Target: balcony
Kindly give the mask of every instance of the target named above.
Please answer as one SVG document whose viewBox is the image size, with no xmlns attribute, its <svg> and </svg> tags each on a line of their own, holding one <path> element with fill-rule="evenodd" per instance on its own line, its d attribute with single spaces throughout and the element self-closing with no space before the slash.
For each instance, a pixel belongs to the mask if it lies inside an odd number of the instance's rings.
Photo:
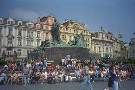
<svg viewBox="0 0 135 90">
<path fill-rule="evenodd" d="M 104 38 L 106 39 L 102 38 L 100 38 L 92 37 L 92 40 L 95 40 L 100 41 L 113 43 L 113 40 L 108 39 Z"/>
</svg>

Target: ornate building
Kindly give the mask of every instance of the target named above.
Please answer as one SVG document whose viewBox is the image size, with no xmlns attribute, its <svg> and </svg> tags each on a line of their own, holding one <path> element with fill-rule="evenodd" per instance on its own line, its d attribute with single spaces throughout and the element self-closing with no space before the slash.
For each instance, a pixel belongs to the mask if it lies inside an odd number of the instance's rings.
<svg viewBox="0 0 135 90">
<path fill-rule="evenodd" d="M 14 56 L 17 56 L 18 58 L 22 58 L 26 57 L 29 52 L 35 48 L 39 46 L 40 46 L 41 42 L 48 39 L 51 40 L 52 38 L 51 30 L 53 26 L 54 21 L 55 23 L 55 18 L 51 16 L 49 16 L 45 17 L 39 18 L 37 22 L 31 22 L 19 20 L 16 20 L 12 18 L 0 18 L 0 56 L 2 56 L 6 57 L 7 60 L 9 56 L 9 59 L 14 59 Z"/>
<path fill-rule="evenodd" d="M 60 25 L 60 29 L 59 27 L 60 33 L 60 37 L 62 41 L 68 44 L 71 40 L 73 40 L 76 35 L 83 35 L 83 38 L 85 43 L 84 47 L 89 48 L 90 50 L 91 46 L 91 34 L 85 26 L 85 25 L 76 21 L 71 20 L 67 20 L 69 21 L 66 21 Z"/>
<path fill-rule="evenodd" d="M 114 37 L 112 33 L 103 31 L 102 29 L 102 27 L 100 32 L 89 32 L 85 25 L 77 21 L 69 20 L 61 24 L 57 23 L 56 18 L 52 16 L 46 16 L 48 17 L 37 18 L 39 19 L 35 22 L 24 21 L 20 20 L 16 20 L 12 18 L 0 18 L 0 57 L 3 57 L 7 59 L 8 59 L 9 56 L 9 59 L 22 58 L 27 57 L 28 53 L 29 53 L 35 48 L 41 45 L 41 42 L 46 40 L 55 41 L 53 42 L 58 41 L 63 42 L 67 44 L 71 44 L 69 43 L 73 41 L 74 37 L 75 39 L 78 36 L 82 38 L 84 42 L 83 44 L 77 44 L 79 45 L 83 45 L 81 46 L 87 48 L 91 51 L 90 52 L 95 54 L 99 56 L 100 57 L 105 57 L 116 58 L 121 57 L 126 58 L 127 56 L 127 49 L 122 41 L 115 37 Z M 133 46 L 133 41 L 132 39 L 132 44 L 129 45 Z M 54 34 L 57 32 L 58 35 Z M 131 56 L 135 56 L 135 55 L 131 55 Z"/>
<path fill-rule="evenodd" d="M 113 46 L 113 58 L 116 59 L 127 59 L 128 57 L 128 49 L 126 45 L 125 46 L 125 42 L 115 37 L 114 38 L 113 43 L 114 41 Z"/>
<path fill-rule="evenodd" d="M 127 59 L 128 54 L 127 50 L 127 46 L 126 48 L 125 43 L 118 38 L 114 37 L 114 36 L 113 34 L 109 32 L 105 32 L 101 26 L 101 31 L 97 32 L 94 32 L 92 35 L 92 46 L 91 48 L 93 53 L 97 54 L 98 57 L 113 58 L 117 60 L 120 59 Z"/>
<path fill-rule="evenodd" d="M 103 57 L 114 58 L 116 59 L 121 58 L 125 58 L 123 59 L 127 58 L 127 48 L 124 44 L 124 42 L 119 39 L 115 37 L 114 36 L 111 32 L 105 32 L 101 26 L 101 31 L 97 32 L 93 32 L 93 33 L 88 31 L 88 30 L 85 26 L 85 25 L 80 23 L 76 21 L 70 20 L 68 20 L 61 24 L 59 29 L 60 31 L 60 37 L 62 41 L 68 44 L 76 35 L 82 34 L 84 38 L 85 45 L 84 46 L 90 50 L 90 54 L 91 53 L 97 57 L 98 58 Z"/>
<path fill-rule="evenodd" d="M 95 53 L 102 57 L 108 57 L 113 58 L 113 34 L 109 32 L 107 32 L 100 30 L 102 31 L 96 32 L 94 32 L 92 36 L 92 47 L 91 48 L 93 53 Z"/>
<path fill-rule="evenodd" d="M 132 38 L 131 39 L 129 45 L 129 54 L 128 52 L 129 58 L 135 59 L 135 37 L 134 37 Z M 134 35 L 135 35 L 135 34 L 134 33 Z"/>
</svg>

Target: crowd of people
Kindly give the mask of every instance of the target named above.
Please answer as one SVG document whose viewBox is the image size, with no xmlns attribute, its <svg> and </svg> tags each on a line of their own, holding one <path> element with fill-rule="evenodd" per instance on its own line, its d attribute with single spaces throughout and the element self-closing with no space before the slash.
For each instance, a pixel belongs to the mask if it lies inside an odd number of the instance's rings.
<svg viewBox="0 0 135 90">
<path fill-rule="evenodd" d="M 6 65 L 0 67 L 0 83 L 3 84 L 11 84 L 9 85 L 16 84 L 25 84 L 23 85 L 30 84 L 35 84 L 39 83 L 43 84 L 44 83 L 48 83 L 52 84 L 53 83 L 57 83 L 73 81 L 77 81 L 81 82 L 86 74 L 88 75 L 91 81 L 100 80 L 104 80 L 106 81 L 110 79 L 110 67 L 113 66 L 114 66 L 119 79 L 120 80 L 127 80 L 132 78 L 133 74 L 133 69 L 132 65 L 122 64 L 123 63 L 118 64 L 109 62 L 107 63 L 103 63 L 99 60 L 97 60 L 94 62 L 93 62 L 90 60 L 85 60 L 83 61 L 75 59 L 72 59 L 70 55 L 68 55 L 63 59 L 61 59 L 60 63 L 48 63 L 48 59 L 46 58 L 40 58 L 29 60 L 22 62 L 10 62 Z"/>
</svg>

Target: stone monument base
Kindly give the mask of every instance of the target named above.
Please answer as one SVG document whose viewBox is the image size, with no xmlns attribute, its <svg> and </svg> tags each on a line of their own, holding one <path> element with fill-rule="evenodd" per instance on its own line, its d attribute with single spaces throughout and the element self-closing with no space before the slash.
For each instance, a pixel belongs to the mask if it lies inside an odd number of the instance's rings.
<svg viewBox="0 0 135 90">
<path fill-rule="evenodd" d="M 53 60 L 55 62 L 61 61 L 61 59 L 62 59 L 67 55 L 71 55 L 71 58 L 75 58 L 81 60 L 90 60 L 91 59 L 89 51 L 89 49 L 81 47 L 52 47 L 50 48 L 45 48 L 44 55 L 44 56 L 48 58 L 48 60 Z"/>
</svg>

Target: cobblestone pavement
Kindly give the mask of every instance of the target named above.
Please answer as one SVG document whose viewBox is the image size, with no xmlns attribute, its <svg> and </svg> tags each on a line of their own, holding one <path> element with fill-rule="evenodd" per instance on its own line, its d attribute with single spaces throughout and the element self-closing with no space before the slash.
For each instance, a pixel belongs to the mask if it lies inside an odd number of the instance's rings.
<svg viewBox="0 0 135 90">
<path fill-rule="evenodd" d="M 80 86 L 80 83 L 78 82 L 67 82 L 69 83 L 64 83 L 50 84 L 39 84 L 25 85 L 27 86 L 23 85 L 0 85 L 0 90 L 79 90 Z M 135 81 L 131 80 L 133 81 L 124 81 L 120 82 L 120 86 L 119 90 L 135 90 Z M 105 90 L 103 89 L 107 87 L 107 82 L 101 81 L 97 81 L 93 83 L 94 85 L 94 90 Z"/>
</svg>

